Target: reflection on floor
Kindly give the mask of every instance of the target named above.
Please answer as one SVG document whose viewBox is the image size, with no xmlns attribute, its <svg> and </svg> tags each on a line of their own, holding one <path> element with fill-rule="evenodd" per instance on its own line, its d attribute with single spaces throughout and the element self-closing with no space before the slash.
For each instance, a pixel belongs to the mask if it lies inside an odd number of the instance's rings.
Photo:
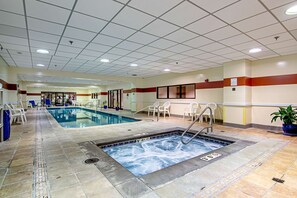
<svg viewBox="0 0 297 198">
<path fill-rule="evenodd" d="M 254 128 L 246 129 L 241 129 L 215 125 L 214 134 L 257 142 L 256 144 L 215 162 L 210 165 L 192 172 L 167 183 L 139 192 L 137 188 L 133 188 L 133 180 L 124 185 L 115 181 L 110 182 L 111 178 L 105 177 L 93 164 L 87 165 L 83 162 L 87 158 L 86 151 L 81 149 L 77 143 L 94 140 L 145 133 L 160 129 L 176 127 L 185 127 L 189 125 L 190 121 L 179 118 L 160 118 L 159 123 L 150 116 L 149 120 L 144 114 L 144 121 L 117 125 L 93 127 L 88 129 L 63 129 L 43 110 L 29 110 L 28 115 L 28 123 L 22 126 L 18 125 L 12 126 L 11 137 L 9 141 L 0 143 L 0 197 L 41 197 L 45 196 L 56 197 L 146 197 L 254 197 L 297 197 L 297 138 L 289 137 Z M 121 187 L 131 188 L 129 195 L 121 191 Z M 199 129 L 202 124 L 196 123 L 193 129 Z M 280 183 L 271 179 L 278 178 L 285 181 Z M 121 110 L 122 114 L 132 114 Z"/>
</svg>

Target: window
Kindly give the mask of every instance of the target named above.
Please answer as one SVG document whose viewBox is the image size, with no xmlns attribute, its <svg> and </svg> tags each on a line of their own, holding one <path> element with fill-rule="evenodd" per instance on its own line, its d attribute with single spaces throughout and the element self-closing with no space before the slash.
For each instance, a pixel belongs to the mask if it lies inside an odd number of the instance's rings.
<svg viewBox="0 0 297 198">
<path fill-rule="evenodd" d="M 157 87 L 157 98 L 160 99 L 195 99 L 196 94 L 195 93 L 195 84 L 188 84 L 184 85 L 178 85 L 162 87 Z"/>
</svg>

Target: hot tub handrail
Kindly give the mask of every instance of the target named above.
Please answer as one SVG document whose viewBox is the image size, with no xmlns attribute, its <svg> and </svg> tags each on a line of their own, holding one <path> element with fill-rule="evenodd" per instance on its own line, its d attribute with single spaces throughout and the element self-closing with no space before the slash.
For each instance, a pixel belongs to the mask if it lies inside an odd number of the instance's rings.
<svg viewBox="0 0 297 198">
<path fill-rule="evenodd" d="M 212 110 L 208 105 L 199 115 L 190 125 L 182 134 L 181 137 L 181 141 L 183 144 L 187 144 L 189 143 L 198 135 L 203 131 L 204 131 L 206 128 L 208 133 L 210 128 L 211 132 L 213 131 L 213 114 Z M 209 126 L 205 127 L 201 130 L 199 131 L 187 141 L 185 142 L 183 138 L 186 133 L 190 130 L 197 120 L 201 118 L 205 112 L 207 110 L 209 109 L 210 113 L 209 115 L 210 117 Z"/>
</svg>

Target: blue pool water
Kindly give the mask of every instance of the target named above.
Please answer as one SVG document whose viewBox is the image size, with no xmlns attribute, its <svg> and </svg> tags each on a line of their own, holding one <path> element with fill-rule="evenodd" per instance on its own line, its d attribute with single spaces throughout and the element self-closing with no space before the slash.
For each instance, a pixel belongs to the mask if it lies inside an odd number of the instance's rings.
<svg viewBox="0 0 297 198">
<path fill-rule="evenodd" d="M 196 138 L 192 140 L 192 142 L 186 145 L 182 144 L 180 140 L 180 135 L 176 134 L 172 134 L 174 135 L 153 139 L 145 140 L 141 142 L 128 143 L 123 145 L 109 146 L 102 147 L 104 152 L 105 152 L 114 159 L 131 172 L 136 176 L 142 176 L 156 171 L 170 166 L 189 159 L 220 148 L 226 145 L 226 144 L 203 139 Z M 189 138 L 185 136 L 185 141 Z"/>
<path fill-rule="evenodd" d="M 120 116 L 97 111 L 79 108 L 75 107 L 77 108 L 49 108 L 47 109 L 49 113 L 53 116 L 60 125 L 65 128 L 81 128 L 93 126 L 103 125 L 114 124 L 132 122 L 139 121 L 134 119 Z"/>
</svg>

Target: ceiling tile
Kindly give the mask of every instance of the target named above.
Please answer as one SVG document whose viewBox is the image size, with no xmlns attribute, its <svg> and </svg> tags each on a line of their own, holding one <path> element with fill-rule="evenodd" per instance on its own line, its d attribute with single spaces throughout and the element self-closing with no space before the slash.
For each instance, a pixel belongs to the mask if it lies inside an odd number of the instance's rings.
<svg viewBox="0 0 297 198">
<path fill-rule="evenodd" d="M 225 47 L 225 48 L 218 50 L 212 52 L 213 54 L 222 55 L 230 53 L 234 53 L 237 51 L 233 49 L 228 47 Z"/>
<path fill-rule="evenodd" d="M 153 47 L 147 46 L 145 46 L 137 50 L 137 52 L 140 52 L 148 54 L 152 54 L 157 52 L 161 50 Z"/>
<path fill-rule="evenodd" d="M 194 3 L 200 7 L 201 7 L 209 12 L 213 12 L 225 7 L 239 0 L 218 0 L 220 1 L 214 0 L 189 0 Z"/>
<path fill-rule="evenodd" d="M 173 41 L 182 43 L 182 42 L 192 39 L 192 38 L 197 37 L 197 35 L 189 31 L 182 29 L 180 29 L 176 31 L 165 37 L 166 38 Z"/>
<path fill-rule="evenodd" d="M 93 56 L 88 56 L 84 54 L 81 54 L 76 57 L 79 59 L 91 61 L 90 60 L 92 61 L 97 59 L 97 57 Z"/>
<path fill-rule="evenodd" d="M 95 43 L 101 44 L 105 45 L 114 46 L 121 42 L 122 40 L 117 38 L 111 37 L 104 35 L 100 34 L 96 36 L 96 38 L 92 41 Z"/>
<path fill-rule="evenodd" d="M 245 32 L 253 30 L 267 26 L 277 23 L 277 21 L 270 13 L 266 12 L 261 14 L 260 14 L 250 18 L 244 20 L 234 24 L 232 25 L 243 32 Z"/>
<path fill-rule="evenodd" d="M 144 13 L 136 10 L 129 7 L 125 7 L 113 20 L 114 23 L 117 23 L 129 27 L 137 29 L 140 29 L 146 25 L 150 22 L 156 18 L 150 16 L 150 15 Z"/>
<path fill-rule="evenodd" d="M 1 25 L 0 23 L 0 34 L 6 35 L 9 36 L 14 36 L 22 38 L 26 38 L 27 40 L 27 32 L 25 28 L 21 28 L 13 27 L 6 25 Z"/>
<path fill-rule="evenodd" d="M 0 11 L 0 15 L 1 21 L 0 19 L 0 24 L 5 25 L 6 25 L 22 28 L 26 28 L 25 19 L 25 17 L 20 15 L 10 13 L 6 12 Z"/>
<path fill-rule="evenodd" d="M 291 19 L 283 22 L 283 23 L 288 30 L 293 30 L 297 29 L 297 17 L 292 19 Z"/>
<path fill-rule="evenodd" d="M 212 57 L 215 57 L 217 55 L 209 53 L 205 53 L 203 54 L 199 54 L 197 57 L 200 59 L 208 59 Z"/>
<path fill-rule="evenodd" d="M 275 51 L 281 55 L 283 55 L 296 54 L 297 48 L 296 44 L 295 46 L 288 47 L 275 50 Z"/>
<path fill-rule="evenodd" d="M 157 20 L 153 22 L 141 30 L 143 31 L 154 35 L 159 36 L 161 37 L 166 35 L 178 29 L 178 27 L 171 24 L 158 19 Z"/>
<path fill-rule="evenodd" d="M 162 51 L 155 53 L 154 55 L 161 57 L 166 57 L 171 56 L 175 54 L 176 53 L 172 52 L 166 50 L 162 50 Z"/>
<path fill-rule="evenodd" d="M 29 52 L 29 47 L 24 45 L 19 45 L 11 44 L 3 43 L 2 45 L 4 49 L 9 49 L 18 51 L 22 51 Z"/>
<path fill-rule="evenodd" d="M 244 19 L 260 13 L 266 11 L 264 7 L 256 0 L 241 0 L 236 3 L 232 4 L 232 5 L 217 12 L 214 14 L 217 16 L 228 23 L 230 23 L 230 24 Z"/>
<path fill-rule="evenodd" d="M 144 57 L 148 55 L 146 54 L 135 52 L 133 52 L 131 53 L 127 56 L 134 58 L 138 58 L 139 59 Z"/>
<path fill-rule="evenodd" d="M 191 40 L 184 42 L 184 44 L 189 46 L 197 48 L 198 47 L 206 45 L 212 43 L 213 41 L 207 38 L 201 36 L 196 38 L 195 38 Z"/>
<path fill-rule="evenodd" d="M 201 35 L 214 30 L 222 27 L 227 25 L 227 24 L 212 16 L 208 16 L 196 22 L 185 27 L 187 29 L 195 32 Z"/>
<path fill-rule="evenodd" d="M 152 42 L 153 41 L 157 40 L 159 38 L 157 37 L 146 33 L 140 32 L 136 32 L 136 33 L 132 35 L 132 36 L 128 38 L 129 41 L 133 41 L 138 43 L 145 44 L 145 45 Z"/>
<path fill-rule="evenodd" d="M 247 36 L 243 34 L 239 34 L 241 35 L 234 36 L 230 38 L 225 39 L 220 41 L 220 43 L 222 43 L 229 46 L 237 45 L 238 44 L 248 42 L 252 40 L 252 39 Z"/>
<path fill-rule="evenodd" d="M 29 35 L 31 40 L 44 41 L 44 42 L 57 43 L 59 42 L 60 36 L 49 34 L 33 31 L 30 31 L 29 29 Z"/>
<path fill-rule="evenodd" d="M 0 35 L 0 43 L 7 43 L 19 45 L 28 45 L 28 40 L 23 38 L 13 37 L 12 36 Z"/>
<path fill-rule="evenodd" d="M 268 36 L 280 33 L 286 32 L 286 30 L 279 24 L 273 24 L 275 25 L 271 25 L 263 28 L 248 32 L 247 34 L 255 39 L 263 38 Z"/>
<path fill-rule="evenodd" d="M 136 50 L 136 49 L 141 47 L 144 46 L 136 43 L 135 43 L 127 41 L 124 41 L 118 45 L 117 44 L 117 48 L 126 49 L 132 51 Z"/>
<path fill-rule="evenodd" d="M 129 2 L 129 6 L 139 9 L 147 13 L 157 16 L 159 16 L 169 10 L 176 5 L 182 1 L 183 0 L 161 0 L 163 1 L 155 0 L 149 0 L 151 1 L 143 0 L 136 0 Z"/>
<path fill-rule="evenodd" d="M 112 48 L 109 52 L 109 53 L 117 55 L 119 55 L 123 56 L 131 52 L 132 51 L 117 48 Z"/>
<path fill-rule="evenodd" d="M 55 51 L 57 47 L 57 44 L 44 42 L 38 41 L 30 40 L 30 46 L 33 47 L 41 49 L 46 49 L 51 51 Z"/>
<path fill-rule="evenodd" d="M 75 58 L 77 54 L 70 53 L 59 51 L 57 51 L 55 55 L 69 58 Z"/>
<path fill-rule="evenodd" d="M 290 3 L 294 1 L 295 0 L 280 0 L 282 1 L 278 0 L 261 0 L 267 7 L 271 9 L 274 8 Z"/>
<path fill-rule="evenodd" d="M 231 53 L 223 55 L 223 57 L 229 58 L 232 59 L 239 57 L 241 57 L 245 55 L 241 52 L 233 52 L 235 53 Z"/>
<path fill-rule="evenodd" d="M 75 8 L 75 11 L 81 12 L 92 16 L 107 20 L 109 20 L 113 17 L 114 17 L 117 12 L 124 6 L 114 1 L 106 0 L 99 0 L 101 1 L 95 0 L 88 0 L 87 4 L 85 1 L 78 1 L 78 2 Z"/>
<path fill-rule="evenodd" d="M 205 53 L 205 52 L 198 49 L 192 49 L 194 50 L 190 50 L 182 53 L 182 54 L 190 56 L 194 56 Z"/>
<path fill-rule="evenodd" d="M 289 19 L 296 18 L 297 16 L 297 15 L 287 15 L 285 14 L 286 10 L 290 8 L 291 7 L 296 5 L 297 7 L 297 2 L 295 1 L 293 2 L 280 7 L 273 9 L 272 12 L 280 21 L 284 21 Z"/>
<path fill-rule="evenodd" d="M 191 23 L 207 15 L 208 13 L 190 3 L 186 1 L 184 1 L 184 2 L 178 5 L 178 6 L 171 10 L 161 17 L 161 18 L 170 22 L 177 25 L 182 27 Z"/>
<path fill-rule="evenodd" d="M 283 42 L 279 42 L 271 44 L 266 45 L 267 47 L 273 50 L 278 49 L 289 47 L 293 46 L 297 46 L 297 41 L 294 39 L 290 40 L 284 41 Z"/>
<path fill-rule="evenodd" d="M 107 36 L 111 36 L 123 39 L 125 39 L 130 36 L 137 31 L 134 30 L 129 28 L 128 28 L 115 24 L 109 23 L 107 27 L 105 27 L 103 31 L 100 33 L 107 35 Z"/>
<path fill-rule="evenodd" d="M 95 33 L 90 32 L 74 28 L 68 27 L 67 27 L 64 33 L 65 38 L 66 37 L 73 38 L 81 40 L 88 41 L 92 40 L 96 35 Z"/>
<path fill-rule="evenodd" d="M 97 51 L 84 49 L 80 54 L 81 55 L 90 56 L 98 58 L 99 57 L 104 54 L 102 53 L 104 52 L 99 52 Z"/>
<path fill-rule="evenodd" d="M 224 48 L 225 46 L 221 44 L 217 43 L 212 43 L 210 44 L 199 48 L 199 49 L 209 52 L 210 52 L 220 49 Z"/>
<path fill-rule="evenodd" d="M 62 24 L 66 24 L 67 21 L 70 14 L 70 11 L 68 10 L 47 4 L 34 0 L 26 0 L 26 6 L 27 16 L 45 20 Z"/>
<path fill-rule="evenodd" d="M 22 0 L 0 0 L 1 8 L 1 10 L 3 10 L 19 14 L 24 15 L 24 11 L 23 2 Z"/>
<path fill-rule="evenodd" d="M 61 35 L 64 30 L 65 25 L 61 25 L 54 23 L 48 22 L 41 20 L 30 18 L 28 16 L 27 22 L 28 20 L 28 26 L 29 30 L 32 30 L 47 33 L 57 35 Z"/>
<path fill-rule="evenodd" d="M 85 48 L 87 49 L 97 51 L 102 52 L 104 53 L 112 48 L 112 47 L 100 44 L 92 43 L 91 43 Z"/>
<path fill-rule="evenodd" d="M 231 37 L 235 36 L 240 34 L 240 32 L 234 28 L 230 26 L 225 26 L 227 27 L 224 27 L 220 29 L 214 31 L 204 35 L 204 36 L 217 41 L 225 39 Z"/>
<path fill-rule="evenodd" d="M 240 51 L 244 50 L 248 51 L 249 49 L 256 48 L 261 48 L 262 46 L 261 44 L 255 41 L 249 41 L 251 42 L 247 42 L 242 44 L 232 46 L 232 48 L 239 50 L 242 50 Z"/>
<path fill-rule="evenodd" d="M 121 57 L 121 55 L 117 55 L 108 53 L 103 55 L 105 56 L 104 57 L 112 61 L 113 60 L 115 60 Z"/>
<path fill-rule="evenodd" d="M 259 42 L 265 45 L 270 44 L 272 44 L 285 41 L 289 40 L 294 39 L 289 33 L 285 32 L 283 33 L 277 34 L 267 37 L 263 38 L 258 40 Z M 277 40 L 274 38 L 278 36 L 279 37 Z"/>
<path fill-rule="evenodd" d="M 174 45 L 175 45 L 177 44 L 173 42 L 168 40 L 162 39 L 160 39 L 148 45 L 158 48 L 163 49 L 165 49 Z"/>
<path fill-rule="evenodd" d="M 167 49 L 167 50 L 178 53 L 184 52 L 188 50 L 189 50 L 193 49 L 189 47 L 181 44 L 177 44 L 179 45 L 176 45 Z"/>
<path fill-rule="evenodd" d="M 58 0 L 46 0 L 47 3 L 48 1 L 48 3 L 63 7 L 68 9 L 72 9 L 72 8 L 74 4 L 75 0 L 62 0 L 64 1 Z"/>
<path fill-rule="evenodd" d="M 81 14 L 77 13 L 74 12 L 71 17 L 69 22 L 68 25 L 71 26 L 85 30 L 90 31 L 92 31 L 98 33 L 107 23 L 108 22 L 99 19 Z"/>
<path fill-rule="evenodd" d="M 87 47 L 85 46 L 89 43 L 85 41 L 84 41 L 71 38 L 63 37 L 62 38 L 60 44 L 68 46 L 76 47 L 78 48 L 82 48 Z M 72 41 L 72 44 L 69 42 Z"/>
</svg>

